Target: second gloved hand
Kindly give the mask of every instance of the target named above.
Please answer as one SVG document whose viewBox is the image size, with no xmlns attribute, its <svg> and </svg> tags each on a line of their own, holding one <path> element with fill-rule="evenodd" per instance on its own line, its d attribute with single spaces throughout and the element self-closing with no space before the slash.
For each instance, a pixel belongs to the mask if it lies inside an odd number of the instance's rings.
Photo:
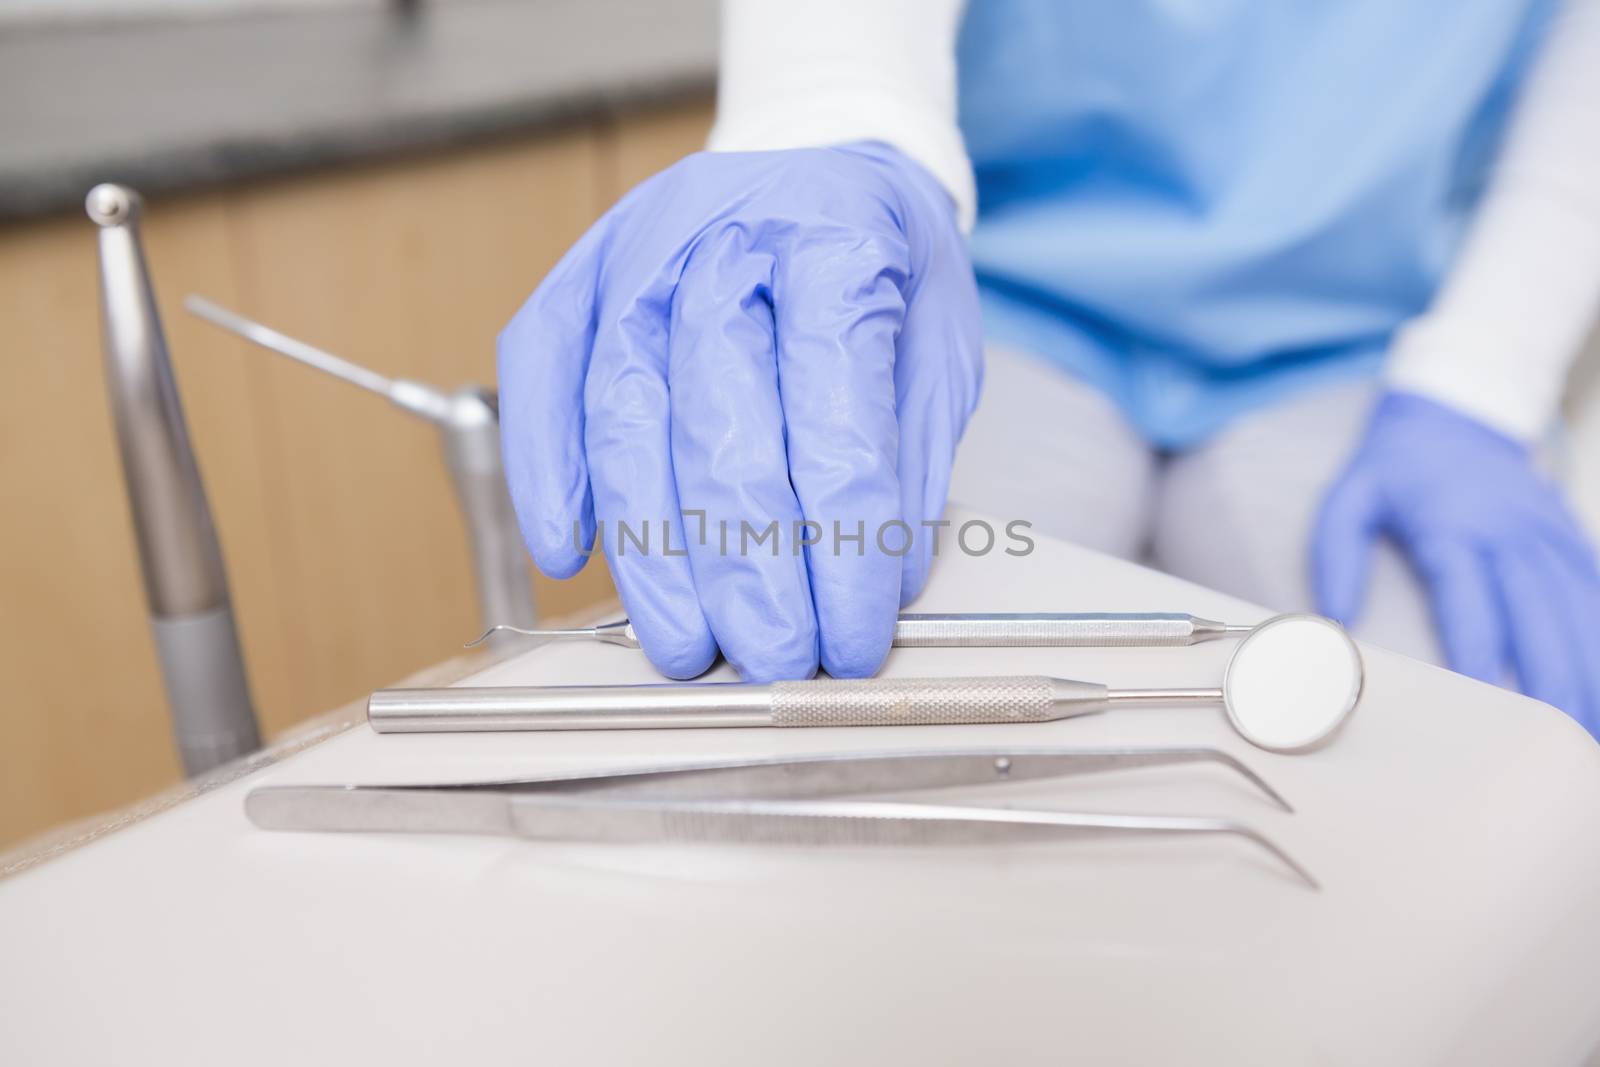
<svg viewBox="0 0 1600 1067">
<path fill-rule="evenodd" d="M 1313 577 L 1320 610 L 1349 624 L 1360 608 L 1373 539 L 1385 535 L 1398 541 L 1427 586 L 1434 618 L 1449 665 L 1459 672 L 1497 684 L 1512 669 L 1523 691 L 1562 709 L 1600 737 L 1600 574 L 1586 536 L 1554 487 L 1537 473 L 1527 447 L 1460 413 L 1417 395 L 1390 393 L 1377 406 L 1362 445 L 1325 500 L 1315 533 Z"/>
<path fill-rule="evenodd" d="M 930 176 L 890 147 L 866 145 L 760 153 L 702 153 L 677 164 L 628 193 L 560 262 L 499 336 L 500 407 L 508 485 L 531 553 L 542 572 L 564 578 L 581 569 L 599 524 L 617 588 L 647 655 L 669 677 L 692 677 L 708 668 L 719 649 L 748 680 L 807 677 L 820 665 L 839 677 L 871 674 L 889 650 L 897 611 L 926 581 L 932 540 L 922 523 L 942 513 L 954 450 L 977 397 L 981 371 L 980 323 L 974 278 L 949 198 Z"/>
</svg>

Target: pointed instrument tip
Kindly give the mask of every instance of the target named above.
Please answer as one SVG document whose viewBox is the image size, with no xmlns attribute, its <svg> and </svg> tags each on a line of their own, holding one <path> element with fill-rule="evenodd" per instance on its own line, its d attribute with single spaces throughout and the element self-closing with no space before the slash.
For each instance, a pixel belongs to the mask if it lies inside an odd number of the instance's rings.
<svg viewBox="0 0 1600 1067">
<path fill-rule="evenodd" d="M 1260 775 L 1246 764 L 1229 753 L 1219 750 L 1211 750 L 1215 758 L 1243 776 L 1284 811 L 1292 814 L 1295 810 L 1291 804 Z"/>
<path fill-rule="evenodd" d="M 495 624 L 471 641 L 466 643 L 463 648 L 471 648 L 481 645 L 498 633 L 512 633 L 524 637 L 543 640 L 574 639 L 592 639 L 611 640 L 592 628 L 566 629 L 528 629 L 508 624 Z"/>
<path fill-rule="evenodd" d="M 462 648 L 472 648 L 482 645 L 499 632 L 512 632 L 527 636 L 538 636 L 535 632 L 504 624 L 495 624 L 485 630 L 475 638 L 464 644 Z"/>
</svg>

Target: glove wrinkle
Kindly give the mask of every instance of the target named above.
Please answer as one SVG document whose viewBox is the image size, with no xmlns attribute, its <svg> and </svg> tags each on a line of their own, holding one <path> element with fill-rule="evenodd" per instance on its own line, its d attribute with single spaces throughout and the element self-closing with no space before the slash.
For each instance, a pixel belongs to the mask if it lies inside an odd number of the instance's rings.
<svg viewBox="0 0 1600 1067">
<path fill-rule="evenodd" d="M 620 597 L 653 664 L 675 678 L 699 673 L 720 650 L 748 680 L 807 677 L 821 666 L 840 676 L 871 674 L 887 654 L 898 606 L 919 591 L 928 571 L 925 544 L 902 555 L 881 549 L 878 535 L 899 520 L 915 529 L 942 510 L 956 442 L 975 401 L 982 364 L 976 286 L 950 202 L 927 172 L 884 145 L 695 155 L 641 184 L 615 205 L 549 276 L 502 334 L 499 345 L 508 482 L 534 561 L 549 573 L 574 574 L 584 561 L 571 532 L 587 545 L 600 525 Z M 649 523 L 653 552 L 626 545 L 616 535 L 624 522 L 637 534 Z M 661 542 L 666 524 L 678 531 L 671 555 Z M 821 529 L 822 541 L 804 548 L 796 539 Z"/>
</svg>

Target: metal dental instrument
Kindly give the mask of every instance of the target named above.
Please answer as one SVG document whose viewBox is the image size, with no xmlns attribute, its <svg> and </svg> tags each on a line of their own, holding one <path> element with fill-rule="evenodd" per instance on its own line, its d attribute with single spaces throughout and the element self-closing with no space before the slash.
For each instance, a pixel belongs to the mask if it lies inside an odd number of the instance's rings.
<svg viewBox="0 0 1600 1067">
<path fill-rule="evenodd" d="M 98 227 L 100 298 L 105 369 L 156 648 L 182 764 L 189 775 L 197 775 L 260 747 L 259 733 L 231 605 L 225 569 L 205 490 L 191 444 L 138 231 L 142 200 L 131 188 L 103 183 L 89 191 L 85 210 Z"/>
<path fill-rule="evenodd" d="M 383 397 L 401 409 L 431 422 L 438 430 L 445 461 L 464 514 L 472 552 L 481 617 L 485 625 L 509 621 L 519 628 L 536 625 L 536 612 L 523 543 L 506 488 L 500 450 L 497 398 L 495 392 L 470 385 L 449 393 L 418 381 L 390 378 L 291 337 L 192 294 L 185 299 L 185 307 L 194 314 L 253 343 Z"/>
<path fill-rule="evenodd" d="M 184 301 L 185 308 L 193 314 L 248 341 L 387 399 L 406 411 L 438 424 L 448 419 L 449 398 L 445 393 L 421 382 L 389 378 L 226 309 L 197 294 L 189 294 Z"/>
<path fill-rule="evenodd" d="M 1113 689 L 1094 683 L 1033 676 L 794 681 L 755 685 L 735 683 L 528 687 L 466 687 L 378 690 L 368 700 L 368 719 L 374 731 L 390 733 L 754 727 L 872 726 L 1045 722 L 1132 705 L 1223 705 L 1236 732 L 1258 747 L 1277 752 L 1308 752 L 1331 737 L 1355 707 L 1362 689 L 1363 669 L 1358 649 L 1339 625 L 1316 615 L 1279 616 L 1255 628 L 1234 650 L 1219 688 L 1171 689 Z"/>
<path fill-rule="evenodd" d="M 1226 624 L 1182 613 L 904 613 L 899 616 L 893 640 L 894 647 L 1029 647 L 1184 646 L 1251 632 L 1252 626 Z M 592 640 L 634 649 L 641 648 L 631 623 L 625 619 L 588 628 L 537 630 L 502 624 L 492 626 L 464 647 L 474 647 L 502 631 L 545 640 L 569 639 Z"/>
<path fill-rule="evenodd" d="M 1131 834 L 1226 834 L 1244 837 L 1273 855 L 1314 889 L 1316 879 L 1268 838 L 1248 826 L 1228 819 L 1154 815 L 1092 814 L 894 801 L 818 799 L 906 793 L 1128 769 L 1209 762 L 1236 772 L 1287 811 L 1290 806 L 1250 769 L 1229 754 L 1205 748 L 1072 750 L 1024 748 L 833 754 L 711 762 L 496 782 L 397 786 L 266 786 L 251 791 L 244 802 L 249 819 L 268 830 L 490 834 L 549 840 L 624 842 L 721 842 L 798 845 L 935 845 Z"/>
</svg>

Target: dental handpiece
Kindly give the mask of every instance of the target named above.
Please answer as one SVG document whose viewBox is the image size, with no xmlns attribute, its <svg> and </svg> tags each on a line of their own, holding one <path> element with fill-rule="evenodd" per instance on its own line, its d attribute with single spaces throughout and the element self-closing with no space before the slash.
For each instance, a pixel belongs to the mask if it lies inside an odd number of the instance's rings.
<svg viewBox="0 0 1600 1067">
<path fill-rule="evenodd" d="M 959 613 L 941 614 L 907 613 L 899 615 L 892 642 L 895 647 L 1182 647 L 1251 631 L 1251 626 L 1227 624 L 1182 613 Z M 543 640 L 591 640 L 634 649 L 642 647 L 631 623 L 627 619 L 585 628 L 531 630 L 497 624 L 466 646 L 472 647 L 503 631 Z"/>
</svg>

